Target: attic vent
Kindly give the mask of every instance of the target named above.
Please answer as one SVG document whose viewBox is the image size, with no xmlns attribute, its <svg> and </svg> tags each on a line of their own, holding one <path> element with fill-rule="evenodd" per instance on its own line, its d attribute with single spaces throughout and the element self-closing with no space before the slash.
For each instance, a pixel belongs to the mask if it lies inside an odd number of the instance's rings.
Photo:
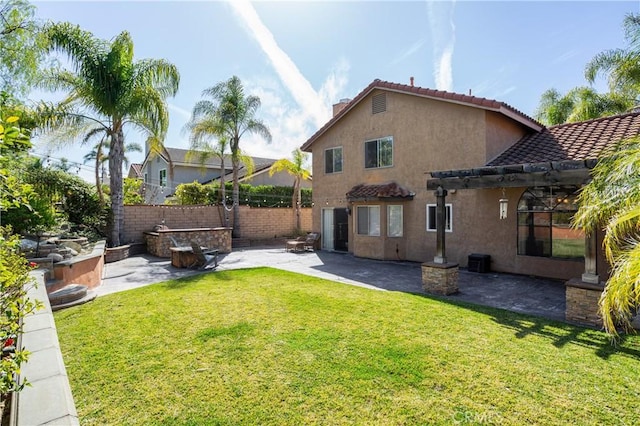
<svg viewBox="0 0 640 426">
<path fill-rule="evenodd" d="M 378 113 L 385 112 L 386 110 L 386 93 L 379 93 L 381 94 L 374 95 L 372 98 L 372 114 L 376 114 Z"/>
</svg>

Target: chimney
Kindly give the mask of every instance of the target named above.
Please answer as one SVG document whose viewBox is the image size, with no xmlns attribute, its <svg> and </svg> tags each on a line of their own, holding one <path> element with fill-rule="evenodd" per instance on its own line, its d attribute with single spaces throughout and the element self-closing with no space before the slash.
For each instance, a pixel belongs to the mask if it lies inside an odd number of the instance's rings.
<svg viewBox="0 0 640 426">
<path fill-rule="evenodd" d="M 337 103 L 333 105 L 333 117 L 334 117 L 344 109 L 351 101 L 351 99 L 347 98 L 343 98 Z"/>
<path fill-rule="evenodd" d="M 410 78 L 410 86 L 413 87 L 414 87 L 414 78 L 412 75 Z"/>
</svg>

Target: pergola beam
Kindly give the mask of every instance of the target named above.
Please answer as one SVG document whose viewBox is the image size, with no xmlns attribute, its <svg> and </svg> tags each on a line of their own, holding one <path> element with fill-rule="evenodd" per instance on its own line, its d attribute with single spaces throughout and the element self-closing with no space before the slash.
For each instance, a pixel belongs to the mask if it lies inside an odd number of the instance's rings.
<svg viewBox="0 0 640 426">
<path fill-rule="evenodd" d="M 470 168 L 467 176 L 464 170 L 456 171 L 456 176 L 444 177 L 437 177 L 427 180 L 427 190 L 437 190 L 439 186 L 447 190 L 456 189 L 477 189 L 500 188 L 545 186 L 556 185 L 580 185 L 588 183 L 591 178 L 590 173 L 590 169 L 586 168 L 561 170 L 553 169 L 545 171 L 537 171 L 496 174 L 484 174 L 481 172 L 490 173 L 483 168 L 476 171 Z M 435 172 L 431 175 L 440 176 L 446 175 L 449 172 Z"/>
</svg>

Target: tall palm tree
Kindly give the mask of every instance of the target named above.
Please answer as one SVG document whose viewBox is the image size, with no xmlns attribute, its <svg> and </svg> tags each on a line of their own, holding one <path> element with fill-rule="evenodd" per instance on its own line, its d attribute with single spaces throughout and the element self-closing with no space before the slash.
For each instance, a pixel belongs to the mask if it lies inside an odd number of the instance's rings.
<svg viewBox="0 0 640 426">
<path fill-rule="evenodd" d="M 239 200 L 239 170 L 243 163 L 243 154 L 240 148 L 240 140 L 246 134 L 256 134 L 262 136 L 270 143 L 271 135 L 267 126 L 255 116 L 261 104 L 260 98 L 253 95 L 246 95 L 241 81 L 236 75 L 229 79 L 204 90 L 202 96 L 211 99 L 204 99 L 196 103 L 192 112 L 193 117 L 210 117 L 210 132 L 228 141 L 231 154 L 233 187 L 232 191 L 234 224 L 233 237 L 240 237 Z"/>
<path fill-rule="evenodd" d="M 544 92 L 541 98 L 539 106 L 534 115 L 536 119 L 547 125 L 556 125 L 571 122 L 578 122 L 627 112 L 633 108 L 634 102 L 629 98 L 613 92 L 601 94 L 592 88 L 588 87 L 577 87 L 562 95 L 556 89 L 550 89 Z"/>
<path fill-rule="evenodd" d="M 105 171 L 104 165 L 109 161 L 109 156 L 104 153 L 109 151 L 110 144 L 108 139 L 104 135 L 92 150 L 83 157 L 85 164 L 89 162 L 94 162 L 96 186 L 96 189 L 101 203 L 104 202 L 104 195 L 102 189 L 102 184 L 104 179 Z M 142 148 L 140 144 L 133 142 L 125 144 L 124 152 L 142 152 Z M 123 163 L 125 167 L 128 167 L 130 162 L 126 154 L 123 158 Z"/>
<path fill-rule="evenodd" d="M 600 310 L 606 331 L 616 336 L 618 325 L 628 328 L 634 311 L 640 307 L 640 138 L 619 143 L 603 153 L 593 171 L 593 180 L 583 188 L 579 197 L 580 208 L 574 217 L 574 224 L 582 228 L 587 232 L 593 232 L 604 226 L 605 234 L 603 245 L 607 259 L 612 267 L 611 273 L 600 300 Z"/>
<path fill-rule="evenodd" d="M 626 96 L 633 101 L 637 101 L 640 93 L 640 15 L 636 14 L 627 14 L 623 21 L 623 26 L 625 34 L 625 39 L 628 43 L 628 48 L 623 48 L 609 49 L 598 54 L 586 65 L 585 72 L 585 77 L 590 83 L 594 82 L 598 75 L 607 76 L 608 83 L 610 91 L 619 93 Z"/>
<path fill-rule="evenodd" d="M 88 32 L 68 23 L 48 24 L 43 30 L 48 42 L 47 49 L 50 53 L 55 51 L 67 54 L 73 66 L 73 71 L 61 69 L 51 71 L 43 83 L 44 87 L 53 90 L 67 90 L 68 96 L 56 106 L 55 110 L 45 109 L 43 128 L 47 130 L 58 128 L 68 129 L 68 136 L 86 135 L 88 128 L 100 127 L 109 140 L 109 162 L 112 221 L 111 242 L 113 246 L 119 246 L 124 217 L 123 196 L 123 165 L 125 144 L 124 128 L 132 127 L 146 135 L 147 141 L 156 153 L 161 149 L 168 125 L 167 97 L 175 95 L 179 84 L 179 73 L 174 65 L 164 60 L 150 59 L 133 61 L 133 42 L 128 32 L 123 32 L 110 41 L 100 40 Z"/>
<path fill-rule="evenodd" d="M 295 206 L 296 216 L 296 231 L 301 232 L 301 226 L 300 212 L 301 208 L 301 185 L 302 181 L 310 179 L 311 173 L 304 167 L 308 156 L 298 148 L 292 152 L 293 160 L 285 159 L 278 160 L 270 167 L 269 174 L 271 176 L 275 173 L 285 171 L 294 177 L 293 193 L 292 198 L 292 206 Z"/>
</svg>

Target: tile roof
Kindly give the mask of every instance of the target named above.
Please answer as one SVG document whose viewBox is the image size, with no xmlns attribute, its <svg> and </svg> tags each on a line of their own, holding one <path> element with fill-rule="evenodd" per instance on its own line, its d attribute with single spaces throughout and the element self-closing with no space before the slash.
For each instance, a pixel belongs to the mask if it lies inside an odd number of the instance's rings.
<svg viewBox="0 0 640 426">
<path fill-rule="evenodd" d="M 345 115 L 350 110 L 371 92 L 376 89 L 391 91 L 412 95 L 484 109 L 498 112 L 510 118 L 519 122 L 536 131 L 541 130 L 544 126 L 529 116 L 503 102 L 474 96 L 455 93 L 384 81 L 376 79 L 357 95 L 338 113 L 332 118 L 303 144 L 301 148 L 304 151 L 308 151 L 312 143 Z"/>
<path fill-rule="evenodd" d="M 412 199 L 415 194 L 407 189 L 394 182 L 384 184 L 360 184 L 355 186 L 349 191 L 346 194 L 347 199 L 352 200 L 375 199 L 398 198 L 405 198 Z"/>
<path fill-rule="evenodd" d="M 170 156 L 173 164 L 201 166 L 197 158 L 190 159 L 190 161 L 187 161 L 187 154 L 190 150 L 166 147 L 166 151 Z M 254 160 L 255 172 L 262 170 L 267 167 L 269 167 L 277 160 L 275 159 L 259 157 L 250 157 Z M 220 160 L 216 155 L 207 159 L 204 163 L 205 167 L 220 168 L 221 164 Z M 231 169 L 231 158 L 228 154 L 225 159 L 225 169 Z"/>
<path fill-rule="evenodd" d="M 631 113 L 602 118 L 581 122 L 564 124 L 547 128 L 540 132 L 525 136 L 493 160 L 486 164 L 489 166 L 498 166 L 549 162 L 558 161 L 596 159 L 603 148 L 614 144 L 622 140 L 632 138 L 640 135 L 640 111 Z"/>
<path fill-rule="evenodd" d="M 132 170 L 137 178 L 141 178 L 142 176 L 142 164 L 137 163 L 133 163 L 131 164 L 130 165 L 130 170 Z"/>
</svg>

